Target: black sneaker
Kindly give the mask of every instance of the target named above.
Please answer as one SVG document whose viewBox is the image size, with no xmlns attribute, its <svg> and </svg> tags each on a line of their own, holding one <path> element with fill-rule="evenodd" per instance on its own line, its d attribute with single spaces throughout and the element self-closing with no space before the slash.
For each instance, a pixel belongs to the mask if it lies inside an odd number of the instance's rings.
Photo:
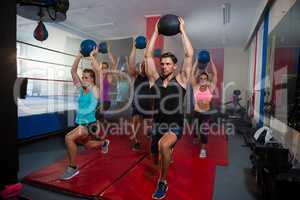
<svg viewBox="0 0 300 200">
<path fill-rule="evenodd" d="M 158 200 L 162 199 L 166 196 L 168 188 L 167 184 L 161 181 L 160 180 L 157 186 L 156 191 L 153 193 L 152 198 Z"/>
<path fill-rule="evenodd" d="M 101 152 L 104 154 L 108 153 L 108 147 L 110 143 L 111 142 L 107 139 L 106 139 L 101 147 Z"/>
<path fill-rule="evenodd" d="M 133 144 L 132 150 L 135 151 L 139 151 L 141 148 L 141 144 L 138 142 L 137 142 Z"/>
</svg>

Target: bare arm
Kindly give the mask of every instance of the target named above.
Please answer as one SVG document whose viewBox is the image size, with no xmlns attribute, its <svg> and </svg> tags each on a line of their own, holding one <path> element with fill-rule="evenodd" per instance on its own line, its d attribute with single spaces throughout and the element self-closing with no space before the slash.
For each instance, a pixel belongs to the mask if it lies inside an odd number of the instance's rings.
<svg viewBox="0 0 300 200">
<path fill-rule="evenodd" d="M 80 54 L 78 55 L 77 55 L 72 66 L 71 70 L 71 74 L 73 82 L 75 86 L 80 87 L 82 86 L 82 81 L 78 75 L 77 69 L 78 71 L 78 66 L 82 57 L 84 57 Z"/>
<path fill-rule="evenodd" d="M 217 71 L 216 66 L 212 58 L 211 59 L 212 73 L 213 73 L 212 76 L 212 84 L 211 88 L 213 91 L 216 87 L 217 83 Z"/>
<path fill-rule="evenodd" d="M 197 78 L 198 68 L 197 67 L 198 63 L 198 59 L 196 59 L 192 68 L 191 74 L 191 78 L 190 81 L 193 86 L 197 84 Z"/>
<path fill-rule="evenodd" d="M 102 62 L 99 63 L 97 60 L 97 56 L 98 48 L 95 48 L 90 54 L 91 63 L 92 67 L 97 73 L 101 71 L 102 67 Z"/>
<path fill-rule="evenodd" d="M 153 55 L 154 51 L 155 43 L 157 39 L 159 34 L 158 31 L 158 26 L 157 28 L 158 23 L 157 21 L 155 28 L 155 31 L 154 31 L 152 36 L 149 42 L 145 51 L 145 61 L 146 69 L 145 71 L 150 83 L 150 86 L 152 86 L 159 77 L 159 75 L 156 69 L 155 61 Z"/>
<path fill-rule="evenodd" d="M 108 56 L 112 64 L 111 70 L 112 69 L 114 71 L 115 71 L 117 67 L 117 63 L 116 59 L 113 55 L 111 49 L 111 44 L 109 43 L 107 44 L 108 52 Z"/>
<path fill-rule="evenodd" d="M 96 76 L 96 85 L 99 87 L 101 87 L 101 83 L 100 85 L 102 78 L 103 80 L 102 65 L 102 61 L 98 62 L 97 57 L 98 52 L 98 48 L 95 48 L 90 54 L 91 63 L 92 67 L 95 72 Z"/>
<path fill-rule="evenodd" d="M 135 66 L 136 62 L 136 49 L 134 39 L 133 37 L 132 48 L 129 58 L 127 65 L 128 63 L 129 75 L 133 78 L 135 78 L 136 77 L 138 73 Z"/>
<path fill-rule="evenodd" d="M 98 99 L 100 98 L 99 88 L 96 86 L 93 87 L 93 92 L 94 96 Z"/>
<path fill-rule="evenodd" d="M 185 25 L 184 20 L 180 17 L 179 16 L 180 25 L 181 37 L 184 49 L 184 56 L 183 65 L 181 71 L 179 75 L 179 79 L 180 79 L 182 84 L 183 84 L 185 87 L 188 82 L 190 78 L 193 66 L 193 59 L 194 51 L 191 43 L 188 37 L 185 29 Z"/>
</svg>

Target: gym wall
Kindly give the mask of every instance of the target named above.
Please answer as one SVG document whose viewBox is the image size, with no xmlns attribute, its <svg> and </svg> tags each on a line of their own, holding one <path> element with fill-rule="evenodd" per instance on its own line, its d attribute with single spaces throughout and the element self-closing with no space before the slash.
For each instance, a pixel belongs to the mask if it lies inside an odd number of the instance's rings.
<svg viewBox="0 0 300 200">
<path fill-rule="evenodd" d="M 274 57 L 275 57 L 274 63 L 273 82 L 272 94 L 273 102 L 275 106 L 275 118 L 279 119 L 285 123 L 287 123 L 288 108 L 288 104 L 293 104 L 296 85 L 298 68 L 299 66 L 299 59 L 300 47 L 280 47 L 275 49 Z"/>
<path fill-rule="evenodd" d="M 272 128 L 277 140 L 281 142 L 284 146 L 288 148 L 300 158 L 299 150 L 300 142 L 299 132 L 288 125 L 288 104 L 294 103 L 293 99 L 296 82 L 297 72 L 299 69 L 299 62 L 300 44 L 296 42 L 291 44 L 292 38 L 299 38 L 299 33 L 297 29 L 299 17 L 299 8 L 300 6 L 299 1 L 293 0 L 276 0 L 265 14 L 264 12 L 262 23 L 260 22 L 258 31 L 255 34 L 248 49 L 249 61 L 249 89 L 252 93 L 254 109 L 253 122 L 256 126 L 268 125 Z M 274 105 L 274 117 L 269 117 L 264 111 L 264 105 L 265 101 L 271 101 Z M 270 86 L 270 90 L 265 89 Z M 283 27 L 280 29 L 277 27 Z"/>
<path fill-rule="evenodd" d="M 131 50 L 132 44 L 132 40 L 131 38 L 127 38 L 125 39 L 113 40 L 109 41 L 111 44 L 112 52 L 115 57 L 118 58 L 121 56 L 129 56 Z M 106 59 L 108 59 L 106 55 L 102 56 Z"/>
<path fill-rule="evenodd" d="M 282 19 L 288 12 L 291 7 L 295 4 L 297 0 L 276 0 L 272 6 L 270 10 L 270 15 L 269 28 L 269 32 L 270 34 L 273 30 L 279 23 Z"/>
<path fill-rule="evenodd" d="M 248 78 L 248 57 L 247 52 L 243 51 L 243 49 L 241 48 L 225 48 L 224 51 L 224 75 L 223 79 L 224 85 L 223 94 L 223 98 L 222 102 L 224 102 L 229 101 L 232 96 L 233 92 L 233 91 L 237 89 L 241 91 L 241 93 L 240 97 L 242 98 L 241 102 L 240 102 L 243 107 L 246 107 L 246 99 L 247 95 L 246 93 L 249 83 L 247 80 Z"/>
<path fill-rule="evenodd" d="M 230 47 L 226 48 L 221 48 L 207 49 L 214 55 L 212 55 L 215 60 L 216 64 L 218 68 L 218 82 L 220 90 L 219 89 L 218 99 L 223 103 L 229 100 L 232 94 L 233 90 L 238 89 L 242 91 L 241 97 L 244 99 L 240 102 L 244 106 L 246 106 L 246 92 L 249 85 L 249 81 L 247 81 L 249 77 L 248 74 L 249 56 L 248 58 L 247 52 L 244 52 L 241 47 Z M 175 53 L 178 59 L 178 63 L 182 63 L 183 57 L 183 48 L 181 42 L 180 37 L 176 36 L 177 37 L 164 37 L 164 43 L 165 49 Z M 195 54 L 196 56 L 199 49 L 195 46 Z"/>
<path fill-rule="evenodd" d="M 261 120 L 260 126 L 262 122 L 266 122 L 268 120 L 263 116 L 259 116 L 263 114 L 262 110 L 263 108 L 261 105 L 264 100 L 261 90 L 265 84 L 266 80 L 262 80 L 262 72 L 267 68 L 266 62 L 268 58 L 262 55 L 266 55 L 266 48 L 270 47 L 269 41 L 269 37 L 264 38 L 264 34 L 266 35 L 265 29 L 268 29 L 268 36 L 280 21 L 284 17 L 288 11 L 294 4 L 297 1 L 293 0 L 284 1 L 286 0 L 278 0 L 274 2 L 274 3 L 267 14 L 265 14 L 264 19 L 255 35 L 255 36 L 252 40 L 250 45 L 248 49 L 249 59 L 249 91 L 252 97 L 254 109 L 253 116 L 253 124 L 259 123 L 259 120 Z M 273 70 L 271 65 L 272 74 L 268 74 L 265 70 L 267 77 L 273 78 Z M 268 15 L 268 21 L 265 19 Z M 278 94 L 283 98 L 282 94 Z M 278 54 L 279 50 L 276 50 Z M 274 97 L 274 92 L 272 94 Z M 258 118 L 261 117 L 261 119 Z"/>
<path fill-rule="evenodd" d="M 264 18 L 250 44 L 248 48 L 249 62 L 249 89 L 248 94 L 250 99 L 250 105 L 252 106 L 250 116 L 252 116 L 252 122 L 254 125 L 261 126 L 265 120 L 264 117 L 263 109 L 261 104 L 265 101 L 261 98 L 264 93 L 265 80 L 266 74 L 266 70 L 265 72 L 267 57 L 266 55 L 267 51 L 267 44 L 268 38 L 267 36 L 269 19 L 268 18 L 268 13 Z"/>
</svg>

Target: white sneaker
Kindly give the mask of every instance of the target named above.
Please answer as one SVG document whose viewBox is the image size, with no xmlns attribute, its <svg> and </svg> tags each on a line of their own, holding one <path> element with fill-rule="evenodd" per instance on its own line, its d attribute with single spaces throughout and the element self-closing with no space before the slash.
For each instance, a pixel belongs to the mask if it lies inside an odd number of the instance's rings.
<svg viewBox="0 0 300 200">
<path fill-rule="evenodd" d="M 67 180 L 71 179 L 77 175 L 79 174 L 79 172 L 78 168 L 75 169 L 71 167 L 67 167 L 67 168 L 64 173 L 59 179 L 62 180 Z"/>
<path fill-rule="evenodd" d="M 207 157 L 207 153 L 205 149 L 201 149 L 199 156 L 199 157 L 203 159 Z"/>
</svg>

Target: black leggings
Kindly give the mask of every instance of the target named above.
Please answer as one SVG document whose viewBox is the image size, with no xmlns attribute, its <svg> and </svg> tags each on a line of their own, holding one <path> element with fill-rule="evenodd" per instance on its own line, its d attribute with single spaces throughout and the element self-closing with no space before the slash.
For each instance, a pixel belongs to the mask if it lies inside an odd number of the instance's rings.
<svg viewBox="0 0 300 200">
<path fill-rule="evenodd" d="M 211 117 L 210 114 L 203 113 L 195 111 L 194 111 L 193 115 L 194 121 L 193 126 L 196 126 L 196 130 L 194 136 L 195 137 L 200 136 L 201 142 L 203 144 L 207 144 L 208 142 L 208 136 L 210 128 L 209 125 L 210 125 L 210 121 Z"/>
</svg>

